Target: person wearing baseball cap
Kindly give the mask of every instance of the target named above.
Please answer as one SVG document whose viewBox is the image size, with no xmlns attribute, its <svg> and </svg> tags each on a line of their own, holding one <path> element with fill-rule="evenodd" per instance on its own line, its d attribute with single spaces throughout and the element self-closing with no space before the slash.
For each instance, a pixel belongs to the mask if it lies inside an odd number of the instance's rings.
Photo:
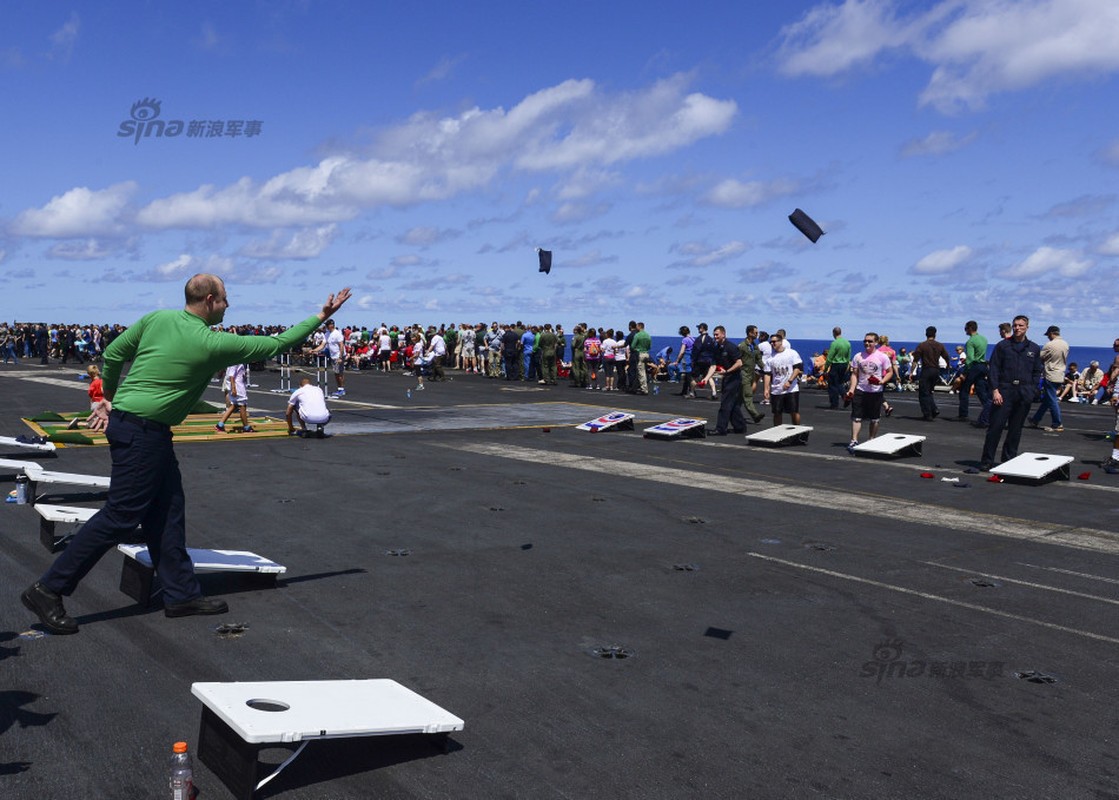
<svg viewBox="0 0 1119 800">
<path fill-rule="evenodd" d="M 1043 429 L 1048 432 L 1063 432 L 1061 411 L 1057 397 L 1064 383 L 1070 346 L 1060 337 L 1060 327 L 1051 324 L 1045 332 L 1050 341 L 1041 348 L 1041 359 L 1044 369 L 1044 381 L 1041 402 L 1038 409 L 1029 420 L 1030 427 L 1037 428 L 1047 409 L 1051 414 L 1053 424 Z"/>
</svg>

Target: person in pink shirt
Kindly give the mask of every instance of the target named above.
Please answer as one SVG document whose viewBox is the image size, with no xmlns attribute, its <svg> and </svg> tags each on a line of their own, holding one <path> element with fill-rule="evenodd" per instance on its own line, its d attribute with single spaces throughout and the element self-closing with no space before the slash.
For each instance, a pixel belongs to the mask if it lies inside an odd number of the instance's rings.
<svg viewBox="0 0 1119 800">
<path fill-rule="evenodd" d="M 847 449 L 850 454 L 858 444 L 863 420 L 869 421 L 869 432 L 872 439 L 877 435 L 884 398 L 884 386 L 893 375 L 891 360 L 887 355 L 878 351 L 879 338 L 876 333 L 870 332 L 863 337 L 864 351 L 853 358 L 847 397 L 851 402 L 852 436 Z"/>
</svg>

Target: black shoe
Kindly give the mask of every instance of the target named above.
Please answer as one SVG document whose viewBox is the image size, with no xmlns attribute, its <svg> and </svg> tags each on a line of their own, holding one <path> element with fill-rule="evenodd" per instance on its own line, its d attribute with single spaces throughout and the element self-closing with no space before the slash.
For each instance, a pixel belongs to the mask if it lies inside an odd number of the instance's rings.
<svg viewBox="0 0 1119 800">
<path fill-rule="evenodd" d="M 765 415 L 763 415 L 759 414 L 759 415 L 752 417 L 754 423 L 756 423 L 756 424 L 761 422 L 765 419 Z"/>
<path fill-rule="evenodd" d="M 57 594 L 36 582 L 21 595 L 21 600 L 27 608 L 37 615 L 42 625 L 55 634 L 65 635 L 78 633 L 79 629 L 77 622 L 66 614 L 61 597 Z"/>
<path fill-rule="evenodd" d="M 971 423 L 972 427 L 980 429 L 984 429 L 988 428 L 988 424 L 976 421 Z"/>
<path fill-rule="evenodd" d="M 982 462 L 979 466 L 979 470 L 983 472 L 989 472 L 992 468 L 994 464 L 987 462 Z"/>
<path fill-rule="evenodd" d="M 956 419 L 954 420 L 962 422 L 967 422 L 970 418 L 966 415 L 960 415 L 954 418 Z"/>
<path fill-rule="evenodd" d="M 933 420 L 933 416 L 928 414 L 926 414 L 921 417 L 922 421 L 928 422 Z"/>
<path fill-rule="evenodd" d="M 940 414 L 939 410 L 933 410 L 931 415 L 933 419 L 934 419 L 940 415 Z"/>
<path fill-rule="evenodd" d="M 165 616 L 170 618 L 197 615 L 212 615 L 226 613 L 229 605 L 223 600 L 200 597 L 193 600 L 181 603 L 165 605 Z"/>
<path fill-rule="evenodd" d="M 720 431 L 716 429 L 707 429 L 707 436 L 724 436 L 728 435 L 726 431 Z"/>
</svg>

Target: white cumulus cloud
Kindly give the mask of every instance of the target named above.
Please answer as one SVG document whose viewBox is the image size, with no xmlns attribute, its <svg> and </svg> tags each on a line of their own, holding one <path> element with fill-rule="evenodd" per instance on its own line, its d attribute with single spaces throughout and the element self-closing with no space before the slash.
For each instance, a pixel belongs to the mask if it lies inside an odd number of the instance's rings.
<svg viewBox="0 0 1119 800">
<path fill-rule="evenodd" d="M 749 181 L 745 182 L 734 179 L 727 179 L 720 182 L 705 194 L 704 201 L 710 205 L 727 208 L 739 208 L 760 205 L 775 198 L 792 194 L 797 190 L 799 184 L 789 179 L 776 179 L 772 181 Z"/>
<path fill-rule="evenodd" d="M 943 274 L 953 270 L 971 258 L 973 252 L 971 248 L 965 245 L 959 245 L 952 248 L 935 251 L 921 258 L 914 266 L 912 272 L 919 274 Z"/>
<path fill-rule="evenodd" d="M 509 110 L 473 108 L 449 118 L 421 112 L 378 134 L 371 156 L 333 155 L 313 165 L 288 170 L 261 184 L 247 177 L 225 187 L 207 185 L 153 201 L 137 213 L 136 221 L 148 228 L 209 228 L 230 224 L 259 228 L 310 225 L 350 220 L 364 209 L 442 200 L 485 186 L 503 171 L 572 171 L 575 175 L 565 191 L 568 199 L 587 194 L 592 187 L 613 180 L 613 174 L 601 167 L 670 153 L 727 130 L 737 111 L 737 103 L 687 91 L 689 78 L 679 74 L 632 93 L 611 93 L 599 90 L 591 80 L 569 80 L 529 95 Z M 586 205 L 557 212 L 560 220 L 588 212 L 600 213 L 600 206 Z"/>
<path fill-rule="evenodd" d="M 1024 260 L 1010 268 L 1005 274 L 1010 277 L 1021 278 L 1029 278 L 1047 275 L 1059 275 L 1065 277 L 1076 277 L 1082 275 L 1093 266 L 1093 262 L 1083 258 L 1075 251 L 1042 246 Z"/>
<path fill-rule="evenodd" d="M 1119 256 L 1119 233 L 1114 233 L 1098 248 L 1098 252 L 1103 255 L 1114 256 Z M 0 251 L 0 259 L 2 259 L 2 251 Z"/>
<path fill-rule="evenodd" d="M 13 234 L 33 237 L 54 238 L 74 238 L 103 235 L 119 235 L 124 229 L 122 216 L 129 199 L 137 189 L 137 183 L 130 181 L 116 184 L 102 190 L 92 190 L 86 187 L 77 187 L 54 197 L 42 208 L 26 210 L 17 215 L 11 226 Z"/>
<path fill-rule="evenodd" d="M 328 248 L 337 236 L 337 224 L 329 224 L 310 228 L 299 229 L 293 233 L 283 230 L 274 231 L 268 240 L 251 242 L 241 249 L 241 254 L 248 257 L 269 260 L 308 260 L 316 257 Z"/>
<path fill-rule="evenodd" d="M 802 19 L 782 29 L 778 68 L 787 75 L 833 76 L 872 62 L 885 53 L 899 53 L 922 60 L 933 69 L 919 102 L 946 112 L 982 107 L 991 94 L 1024 89 L 1054 78 L 1072 78 L 1112 73 L 1119 70 L 1119 4 L 1111 0 L 940 0 L 906 15 L 900 3 L 890 0 L 846 0 L 841 4 L 823 3 L 808 11 Z"/>
<path fill-rule="evenodd" d="M 961 149 L 971 143 L 977 137 L 974 132 L 961 136 L 949 131 L 933 131 L 923 138 L 910 140 L 901 147 L 901 156 L 905 158 L 921 156 L 934 156 L 947 154 Z"/>
</svg>

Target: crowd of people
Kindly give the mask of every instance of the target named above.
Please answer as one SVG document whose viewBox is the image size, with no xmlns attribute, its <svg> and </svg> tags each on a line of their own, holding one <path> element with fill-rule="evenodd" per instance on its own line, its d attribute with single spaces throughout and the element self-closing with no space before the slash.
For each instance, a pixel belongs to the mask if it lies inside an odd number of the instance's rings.
<svg viewBox="0 0 1119 800">
<path fill-rule="evenodd" d="M 994 411 L 1013 406 L 1011 425 L 1039 427 L 1048 413 L 1047 433 L 1063 432 L 1061 403 L 1115 404 L 1119 372 L 1119 358 L 1105 369 L 1095 360 L 1083 371 L 1068 361 L 1068 347 L 1056 325 L 1049 326 L 1029 374 L 1016 376 L 1018 392 L 1029 393 L 1026 416 L 1018 423 L 1019 402 L 995 401 L 995 396 L 1006 397 L 988 359 L 988 342 L 973 319 L 963 326 L 967 341 L 950 353 L 937 339 L 937 328 L 929 326 L 925 339 L 910 352 L 904 347 L 894 350 L 887 335 L 869 332 L 863 342 L 866 352 L 852 354 L 852 346 L 837 325 L 830 347 L 805 362 L 781 328 L 771 334 L 749 325 L 740 344 L 730 345 L 722 325 L 710 331 L 706 323 L 679 328 L 680 343 L 652 353 L 652 339 L 640 320 L 615 328 L 576 323 L 569 335 L 561 324 L 467 323 L 433 326 L 412 325 L 340 326 L 330 319 L 292 354 L 299 364 L 327 364 L 334 377 L 333 398 L 344 397 L 347 371 L 401 372 L 416 376 L 421 389 L 425 380 L 444 381 L 448 368 L 493 379 L 555 385 L 562 378 L 578 389 L 648 395 L 661 381 L 679 385 L 679 395 L 694 399 L 698 392 L 720 402 L 720 413 L 713 435 L 744 431 L 747 414 L 755 423 L 764 418 L 754 401 L 769 406 L 775 424 L 800 423 L 799 392 L 803 386 L 827 391 L 830 408 L 853 407 L 851 448 L 856 447 L 864 420 L 873 438 L 880 418 L 893 413 L 886 392 L 916 390 L 923 422 L 940 416 L 936 393 L 946 391 L 958 398 L 955 419 L 991 431 Z M 127 329 L 119 325 L 0 323 L 0 350 L 6 361 L 28 358 L 61 361 L 97 361 L 106 346 Z M 242 325 L 215 329 L 243 335 L 277 335 L 283 326 Z M 1015 323 L 1001 323 L 997 341 L 1016 341 Z M 1013 433 L 1001 452 L 1003 460 L 1014 457 L 1018 439 Z M 976 420 L 968 418 L 972 397 L 980 409 Z M 985 449 L 981 465 L 989 468 L 995 456 Z M 1039 400 L 1032 417 L 1028 411 Z"/>
</svg>

